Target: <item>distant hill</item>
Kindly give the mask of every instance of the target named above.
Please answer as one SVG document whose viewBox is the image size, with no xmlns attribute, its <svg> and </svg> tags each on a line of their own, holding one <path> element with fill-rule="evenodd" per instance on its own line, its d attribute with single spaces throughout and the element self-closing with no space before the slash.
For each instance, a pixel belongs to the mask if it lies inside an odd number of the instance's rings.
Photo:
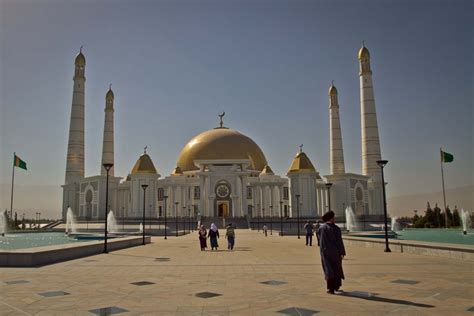
<svg viewBox="0 0 474 316">
<path fill-rule="evenodd" d="M 423 214 L 426 209 L 426 203 L 429 202 L 433 208 L 436 203 L 438 203 L 439 208 L 444 209 L 443 195 L 441 190 L 440 192 L 420 194 L 400 196 L 387 199 L 387 209 L 390 214 L 398 216 L 410 216 L 414 215 L 413 210 L 418 210 L 418 214 Z M 463 209 L 470 211 L 474 211 L 474 186 L 466 186 L 447 190 L 446 191 L 446 203 L 452 210 L 456 204 L 458 210 Z"/>
</svg>

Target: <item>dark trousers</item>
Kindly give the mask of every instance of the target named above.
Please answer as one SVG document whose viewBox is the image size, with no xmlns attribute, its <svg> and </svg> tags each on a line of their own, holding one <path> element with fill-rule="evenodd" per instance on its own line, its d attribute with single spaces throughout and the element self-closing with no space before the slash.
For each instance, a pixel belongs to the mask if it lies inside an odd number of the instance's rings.
<svg viewBox="0 0 474 316">
<path fill-rule="evenodd" d="M 313 235 L 308 233 L 306 235 L 306 245 L 308 245 L 308 242 L 311 247 L 312 245 L 312 239 Z"/>
<path fill-rule="evenodd" d="M 330 290 L 337 291 L 342 286 L 342 282 L 341 278 L 329 278 L 331 279 L 327 279 L 327 289 Z"/>
<path fill-rule="evenodd" d="M 234 248 L 235 238 L 236 237 L 230 236 L 227 237 L 228 241 L 228 249 L 232 250 Z"/>
</svg>

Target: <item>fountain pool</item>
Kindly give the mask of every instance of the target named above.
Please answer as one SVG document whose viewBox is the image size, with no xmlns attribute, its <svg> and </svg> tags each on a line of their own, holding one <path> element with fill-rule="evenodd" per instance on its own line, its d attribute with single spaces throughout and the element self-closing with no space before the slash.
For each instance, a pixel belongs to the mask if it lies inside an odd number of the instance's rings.
<svg viewBox="0 0 474 316">
<path fill-rule="evenodd" d="M 404 240 L 410 240 L 431 242 L 444 243 L 463 244 L 470 245 L 474 245 L 474 230 L 468 230 L 466 235 L 464 235 L 462 229 L 405 229 L 403 230 L 397 231 L 397 239 Z"/>
<path fill-rule="evenodd" d="M 67 244 L 79 242 L 84 242 L 84 240 L 79 240 L 75 238 L 68 237 L 68 236 L 61 232 L 41 232 L 37 233 L 7 233 L 4 237 L 0 237 L 0 250 L 10 250 L 23 249 L 55 245 Z"/>
</svg>

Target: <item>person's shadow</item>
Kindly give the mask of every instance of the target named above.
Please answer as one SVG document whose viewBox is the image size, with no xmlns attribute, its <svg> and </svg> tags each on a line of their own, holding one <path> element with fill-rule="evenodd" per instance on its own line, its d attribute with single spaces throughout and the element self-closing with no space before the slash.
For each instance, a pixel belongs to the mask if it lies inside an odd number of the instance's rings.
<svg viewBox="0 0 474 316">
<path fill-rule="evenodd" d="M 413 302 L 405 300 L 387 298 L 378 296 L 378 294 L 376 293 L 372 293 L 356 291 L 350 291 L 348 292 L 343 292 L 339 294 L 338 295 L 367 300 L 372 301 L 387 303 L 404 305 L 409 306 L 421 307 L 426 308 L 432 308 L 436 306 L 426 304 Z"/>
</svg>

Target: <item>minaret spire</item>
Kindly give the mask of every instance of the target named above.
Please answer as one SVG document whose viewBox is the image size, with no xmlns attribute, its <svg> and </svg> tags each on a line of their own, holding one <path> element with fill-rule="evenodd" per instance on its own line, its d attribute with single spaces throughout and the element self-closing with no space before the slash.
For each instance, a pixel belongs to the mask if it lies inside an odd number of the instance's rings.
<svg viewBox="0 0 474 316">
<path fill-rule="evenodd" d="M 111 88 L 112 85 L 110 83 L 108 92 L 106 94 L 105 101 L 105 117 L 104 124 L 103 145 L 102 154 L 101 171 L 101 175 L 103 176 L 107 175 L 107 171 L 103 166 L 104 163 L 110 163 L 114 164 L 114 94 Z M 112 167 L 109 172 L 109 175 L 114 176 L 114 167 Z"/>
<path fill-rule="evenodd" d="M 371 197 L 369 200 L 370 207 L 373 212 L 380 214 L 383 210 L 383 202 L 381 196 L 381 172 L 376 161 L 381 159 L 381 153 L 378 128 L 372 78 L 372 73 L 370 65 L 370 55 L 368 49 L 363 45 L 359 51 L 358 57 L 360 68 L 360 96 L 361 118 L 361 132 L 362 154 L 362 174 L 370 177 L 373 184 Z"/>
<path fill-rule="evenodd" d="M 338 93 L 333 80 L 329 89 L 329 114 L 330 136 L 330 174 L 344 174 L 345 170 L 343 150 L 342 135 L 340 123 L 339 109 L 338 98 Z"/>
<path fill-rule="evenodd" d="M 75 183 L 84 178 L 85 162 L 84 164 L 85 148 L 84 136 L 85 126 L 85 67 L 86 63 L 84 55 L 82 53 L 82 45 L 80 51 L 75 60 L 75 71 L 73 79 L 73 91 L 71 111 L 69 132 L 66 167 L 65 178 L 65 185 Z"/>
</svg>

